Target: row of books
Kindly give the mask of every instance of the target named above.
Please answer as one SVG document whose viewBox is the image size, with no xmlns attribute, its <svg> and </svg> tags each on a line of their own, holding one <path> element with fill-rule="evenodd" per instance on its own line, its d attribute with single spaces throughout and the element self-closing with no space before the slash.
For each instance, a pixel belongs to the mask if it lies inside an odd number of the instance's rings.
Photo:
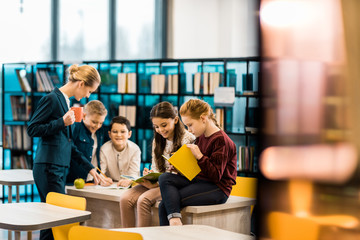
<svg viewBox="0 0 360 240">
<path fill-rule="evenodd" d="M 123 116 L 127 118 L 130 122 L 131 127 L 135 127 L 136 123 L 136 106 L 120 105 L 119 106 L 119 116 Z"/>
<path fill-rule="evenodd" d="M 31 97 L 29 96 L 23 96 L 11 95 L 10 97 L 11 107 L 13 119 L 15 121 L 25 121 L 29 120 L 31 114 L 32 108 Z"/>
<path fill-rule="evenodd" d="M 28 162 L 30 162 L 31 156 L 26 155 L 22 154 L 18 156 L 14 155 L 10 158 L 12 159 L 11 164 L 11 169 L 31 169 L 30 165 L 32 165 Z"/>
<path fill-rule="evenodd" d="M 7 125 L 3 125 L 3 148 L 9 149 L 24 150 L 30 150 L 31 148 L 31 139 L 27 134 L 26 130 L 26 126 L 20 125 L 11 125 L 13 126 Z"/>
<path fill-rule="evenodd" d="M 136 73 L 118 73 L 118 93 L 136 93 Z"/>
<path fill-rule="evenodd" d="M 238 171 L 248 171 L 253 172 L 257 169 L 254 169 L 254 153 L 255 149 L 254 146 L 239 146 L 238 159 Z"/>
<path fill-rule="evenodd" d="M 160 94 L 166 93 L 171 94 L 177 94 L 178 92 L 178 86 L 179 82 L 178 78 L 178 74 L 172 74 L 168 75 L 160 74 L 154 74 L 152 75 L 151 76 L 151 93 Z"/>
<path fill-rule="evenodd" d="M 36 72 L 37 91 L 42 92 L 49 92 L 53 90 L 56 85 L 62 84 L 61 83 L 58 76 L 56 72 L 49 69 L 45 69 L 39 68 Z M 15 69 L 16 74 L 22 91 L 27 92 L 31 92 L 31 86 L 25 69 Z"/>
<path fill-rule="evenodd" d="M 209 72 L 204 72 L 202 73 L 196 73 L 195 72 L 193 81 L 194 85 L 194 94 L 200 94 L 201 91 L 204 94 L 214 94 L 215 88 L 219 87 L 219 86 L 223 85 L 222 80 L 222 76 L 219 72 L 215 72 L 207 73 Z"/>
</svg>

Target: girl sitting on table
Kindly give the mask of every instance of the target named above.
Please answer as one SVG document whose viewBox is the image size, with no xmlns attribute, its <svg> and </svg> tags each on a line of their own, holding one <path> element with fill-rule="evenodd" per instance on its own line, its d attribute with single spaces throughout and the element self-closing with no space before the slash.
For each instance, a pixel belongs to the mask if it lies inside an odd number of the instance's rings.
<svg viewBox="0 0 360 240">
<path fill-rule="evenodd" d="M 169 163 L 161 156 L 163 155 L 169 157 L 171 153 L 176 151 L 184 144 L 192 143 L 195 139 L 195 137 L 185 129 L 183 124 L 178 117 L 178 112 L 170 102 L 161 102 L 153 107 L 150 113 L 150 118 L 153 124 L 154 132 L 154 138 L 152 144 L 152 170 L 144 169 L 143 172 L 143 176 L 151 172 L 163 172 L 171 170 Z M 156 201 L 161 199 L 160 190 L 157 183 L 152 183 L 149 181 L 144 179 L 144 181 L 132 188 L 124 192 L 120 201 L 120 207 L 122 227 L 136 227 L 135 218 L 135 205 L 137 208 L 137 226 L 140 227 L 151 226 L 151 208 L 155 203 Z"/>
<path fill-rule="evenodd" d="M 193 133 L 196 137 L 195 144 L 187 144 L 195 157 L 198 161 L 201 171 L 191 182 L 185 176 L 178 174 L 164 173 L 159 178 L 159 182 L 162 200 L 159 206 L 159 213 L 160 225 L 182 225 L 181 216 L 180 212 L 183 207 L 188 206 L 220 204 L 226 202 L 231 191 L 236 182 L 237 170 L 237 163 L 236 146 L 223 130 L 222 131 L 217 123 L 213 112 L 209 104 L 200 99 L 191 99 L 182 105 L 180 109 L 180 114 L 184 124 L 188 127 L 189 132 Z"/>
</svg>

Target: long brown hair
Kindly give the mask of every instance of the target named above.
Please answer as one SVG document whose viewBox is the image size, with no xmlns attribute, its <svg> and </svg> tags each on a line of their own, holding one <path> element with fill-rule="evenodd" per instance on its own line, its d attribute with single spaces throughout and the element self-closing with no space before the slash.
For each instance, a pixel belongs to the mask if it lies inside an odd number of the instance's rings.
<svg viewBox="0 0 360 240">
<path fill-rule="evenodd" d="M 167 119 L 171 118 L 174 119 L 178 116 L 178 112 L 176 108 L 172 104 L 168 102 L 160 102 L 151 109 L 150 116 L 151 121 L 154 117 Z M 155 161 L 157 168 L 160 172 L 165 172 L 165 161 L 162 156 L 166 145 L 166 139 L 162 137 L 159 133 L 156 132 L 154 127 L 154 133 L 155 147 L 154 149 Z M 185 129 L 183 123 L 179 120 L 175 125 L 173 141 L 173 147 L 172 152 L 176 151 L 182 146 L 181 142 L 183 137 L 185 133 Z"/>
<path fill-rule="evenodd" d="M 194 119 L 200 119 L 200 116 L 204 114 L 208 116 L 214 123 L 218 128 L 220 128 L 219 124 L 218 124 L 213 111 L 210 105 L 206 102 L 202 100 L 198 99 L 191 99 L 186 102 L 180 107 L 180 115 L 183 116 L 189 116 Z"/>
</svg>

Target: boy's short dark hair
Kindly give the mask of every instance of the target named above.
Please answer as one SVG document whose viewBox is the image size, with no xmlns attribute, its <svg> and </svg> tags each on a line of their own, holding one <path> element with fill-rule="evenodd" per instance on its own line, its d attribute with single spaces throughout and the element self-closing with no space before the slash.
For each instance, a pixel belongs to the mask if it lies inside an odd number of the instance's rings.
<svg viewBox="0 0 360 240">
<path fill-rule="evenodd" d="M 130 122 L 126 117 L 122 116 L 117 116 L 113 117 L 110 123 L 109 129 L 111 132 L 113 124 L 115 123 L 122 124 L 126 125 L 126 126 L 129 132 L 130 130 L 131 132 L 131 127 Z"/>
</svg>

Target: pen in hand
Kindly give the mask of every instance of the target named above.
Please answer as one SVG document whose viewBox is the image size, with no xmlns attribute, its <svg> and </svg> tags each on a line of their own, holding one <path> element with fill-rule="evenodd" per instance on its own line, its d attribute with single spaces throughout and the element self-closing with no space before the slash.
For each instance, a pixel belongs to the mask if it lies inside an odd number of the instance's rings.
<svg viewBox="0 0 360 240">
<path fill-rule="evenodd" d="M 107 177 L 97 166 L 96 168 L 106 179 Z"/>
</svg>

